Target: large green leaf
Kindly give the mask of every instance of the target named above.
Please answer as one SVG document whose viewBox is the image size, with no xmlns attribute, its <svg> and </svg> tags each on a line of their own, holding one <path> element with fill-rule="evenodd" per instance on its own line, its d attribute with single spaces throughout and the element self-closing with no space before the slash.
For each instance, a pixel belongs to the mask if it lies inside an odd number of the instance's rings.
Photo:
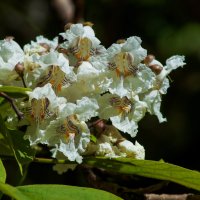
<svg viewBox="0 0 200 200">
<path fill-rule="evenodd" d="M 33 200 L 27 197 L 21 192 L 16 188 L 8 184 L 7 184 L 0 182 L 0 191 L 4 194 L 9 196 L 17 200 Z"/>
<path fill-rule="evenodd" d="M 0 114 L 0 133 L 2 133 L 6 142 L 8 145 L 16 160 L 18 164 L 21 174 L 23 174 L 23 169 L 22 165 L 25 164 L 26 164 L 31 161 L 32 161 L 34 155 L 34 151 L 31 148 L 28 142 L 28 141 L 23 139 L 23 134 L 24 133 L 16 130 L 9 130 L 6 126 Z"/>
<path fill-rule="evenodd" d="M 89 188 L 77 187 L 73 186 L 57 185 L 31 185 L 25 186 L 13 187 L 7 184 L 4 184 L 0 182 L 0 190 L 5 194 L 16 199 L 17 200 L 65 200 L 94 200 L 120 200 L 122 199 L 110 193 L 100 190 Z"/>
<path fill-rule="evenodd" d="M 6 179 L 6 172 L 2 162 L 0 158 L 0 181 L 4 183 L 5 183 Z"/>
<path fill-rule="evenodd" d="M 131 174 L 152 178 L 171 181 L 180 184 L 189 188 L 195 189 L 200 191 L 200 173 L 196 171 L 191 170 L 178 166 L 160 161 L 142 160 L 138 160 L 127 158 L 108 159 L 102 158 L 86 158 L 83 163 L 93 166 L 106 169 L 109 171 L 127 174 Z"/>
<path fill-rule="evenodd" d="M 12 86 L 4 86 L 0 85 L 0 92 L 4 92 L 8 94 L 9 96 L 13 97 L 18 98 L 22 97 L 27 96 L 27 92 L 33 91 L 29 88 L 18 87 Z"/>
<path fill-rule="evenodd" d="M 89 188 L 71 186 L 57 185 L 30 185 L 28 186 L 23 186 L 17 187 L 22 193 L 31 198 L 31 200 L 36 200 L 40 199 L 47 200 L 57 200 L 55 199 L 64 200 L 91 200 L 112 200 L 118 200 L 122 199 L 110 193 L 100 190 Z"/>
</svg>

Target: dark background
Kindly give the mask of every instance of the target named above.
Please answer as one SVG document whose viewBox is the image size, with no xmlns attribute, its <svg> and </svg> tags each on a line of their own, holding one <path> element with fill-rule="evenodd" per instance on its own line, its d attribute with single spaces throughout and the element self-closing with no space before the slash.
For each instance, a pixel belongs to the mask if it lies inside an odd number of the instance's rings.
<svg viewBox="0 0 200 200">
<path fill-rule="evenodd" d="M 63 28 L 66 23 L 71 21 L 76 22 L 83 20 L 93 22 L 96 35 L 107 48 L 118 39 L 125 38 L 135 35 L 140 36 L 143 41 L 142 46 L 147 49 L 149 54 L 154 54 L 163 64 L 167 58 L 175 54 L 185 55 L 187 64 L 183 69 L 179 69 L 170 74 L 170 78 L 172 79 L 171 86 L 168 91 L 167 95 L 163 96 L 163 100 L 161 109 L 164 115 L 168 120 L 167 122 L 160 124 L 155 116 L 147 115 L 139 124 L 139 132 L 136 138 L 146 148 L 146 159 L 158 160 L 163 159 L 168 162 L 192 169 L 200 170 L 199 149 L 199 136 L 200 92 L 200 14 L 199 10 L 200 6 L 200 1 L 196 0 L 129 0 L 75 0 L 71 2 L 71 7 L 59 6 L 59 1 L 37 0 L 8 0 L 0 2 L 0 39 L 12 35 L 21 46 L 35 39 L 36 36 L 41 34 L 50 39 L 58 35 L 59 32 L 63 32 Z M 69 4 L 71 1 L 66 0 Z"/>
</svg>

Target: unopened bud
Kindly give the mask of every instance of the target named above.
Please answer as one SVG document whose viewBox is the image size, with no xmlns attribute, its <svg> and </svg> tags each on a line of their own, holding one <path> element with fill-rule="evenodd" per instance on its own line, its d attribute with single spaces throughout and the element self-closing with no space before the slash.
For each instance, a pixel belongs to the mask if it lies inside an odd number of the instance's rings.
<svg viewBox="0 0 200 200">
<path fill-rule="evenodd" d="M 88 26 L 92 27 L 94 24 L 92 22 L 86 21 L 88 22 L 83 22 L 83 26 Z"/>
<path fill-rule="evenodd" d="M 23 76 L 24 68 L 24 64 L 22 63 L 18 63 L 17 65 L 16 63 L 15 70 L 20 76 Z"/>
<path fill-rule="evenodd" d="M 153 64 L 155 65 L 149 65 L 149 68 L 157 75 L 159 75 L 163 69 L 163 67 L 157 64 Z"/>
<path fill-rule="evenodd" d="M 122 44 L 126 42 L 126 40 L 124 39 L 120 39 L 115 42 L 118 44 Z"/>
<path fill-rule="evenodd" d="M 10 41 L 14 40 L 14 37 L 12 36 L 6 36 L 5 39 L 6 41 Z"/>
<path fill-rule="evenodd" d="M 73 25 L 73 23 L 67 23 L 64 27 L 64 29 L 65 31 L 69 29 L 70 29 L 71 25 Z"/>
<path fill-rule="evenodd" d="M 149 65 L 155 58 L 155 56 L 151 54 L 147 55 L 143 61 L 144 64 Z"/>
</svg>

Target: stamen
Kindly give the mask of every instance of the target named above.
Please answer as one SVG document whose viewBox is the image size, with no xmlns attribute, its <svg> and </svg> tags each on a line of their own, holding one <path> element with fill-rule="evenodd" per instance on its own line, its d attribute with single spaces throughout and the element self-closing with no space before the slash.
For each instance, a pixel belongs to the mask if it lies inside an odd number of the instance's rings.
<svg viewBox="0 0 200 200">
<path fill-rule="evenodd" d="M 133 103 L 126 97 L 121 97 L 123 98 L 117 97 L 113 97 L 111 98 L 110 99 L 110 103 L 113 107 L 119 111 L 119 115 L 120 114 L 124 117 L 126 117 L 133 109 Z"/>
<path fill-rule="evenodd" d="M 87 61 L 93 53 L 94 49 L 92 47 L 92 43 L 90 39 L 86 37 L 80 38 L 79 36 L 75 42 L 75 44 L 70 49 L 72 53 L 77 59 L 83 61 Z"/>
<path fill-rule="evenodd" d="M 48 107 L 50 102 L 49 102 L 48 98 L 37 99 L 33 98 L 31 101 L 31 116 L 38 124 L 42 122 L 45 118 L 49 116 L 49 112 Z"/>
<path fill-rule="evenodd" d="M 68 84 L 72 84 L 71 83 L 67 78 L 65 73 L 61 70 L 59 66 L 52 65 L 54 66 L 51 66 L 49 70 L 47 75 L 42 78 L 42 81 L 39 82 L 37 86 L 41 86 L 39 87 L 46 85 L 47 83 L 51 83 L 52 87 L 54 90 L 56 94 L 61 91 L 62 87 L 63 86 Z"/>
<path fill-rule="evenodd" d="M 116 54 L 113 59 L 113 62 L 109 63 L 108 68 L 111 70 L 115 70 L 118 77 L 122 77 L 120 76 L 126 77 L 132 75 L 134 75 L 135 76 L 138 70 L 138 68 L 137 67 L 133 65 L 134 59 L 133 55 L 127 52 L 121 52 L 117 54 Z"/>
<path fill-rule="evenodd" d="M 67 117 L 66 117 L 64 121 L 63 120 L 63 124 L 58 127 L 57 128 L 56 130 L 58 134 L 61 134 L 65 135 L 67 143 L 68 141 L 69 143 L 70 136 L 75 136 L 81 133 L 80 123 L 79 120 L 78 120 L 76 115 L 71 115 Z"/>
</svg>

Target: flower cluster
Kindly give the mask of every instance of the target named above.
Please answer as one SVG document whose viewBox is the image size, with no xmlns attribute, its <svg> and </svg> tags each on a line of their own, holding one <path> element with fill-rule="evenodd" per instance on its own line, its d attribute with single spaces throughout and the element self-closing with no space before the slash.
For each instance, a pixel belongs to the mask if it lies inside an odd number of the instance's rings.
<svg viewBox="0 0 200 200">
<path fill-rule="evenodd" d="M 144 117 L 146 112 L 158 117 L 159 122 L 166 121 L 160 110 L 162 95 L 166 93 L 169 86 L 168 76 L 171 71 L 185 64 L 183 56 L 173 56 L 167 60 L 164 66 L 152 55 L 148 55 L 146 50 L 141 47 L 141 38 L 134 36 L 130 37 L 125 40 L 121 40 L 111 46 L 107 49 L 101 45 L 92 28 L 88 25 L 76 24 L 72 24 L 65 32 L 60 34 L 64 42 L 58 43 L 58 36 L 52 40 L 48 40 L 42 36 L 38 36 L 35 41 L 25 45 L 23 49 L 10 37 L 0 41 L 0 85 L 12 85 L 31 88 L 33 91 L 28 93 L 29 98 L 24 98 L 17 101 L 20 110 L 24 113 L 24 118 L 18 124 L 28 126 L 24 138 L 30 140 L 30 145 L 45 144 L 49 146 L 52 153 L 52 157 L 59 158 L 64 158 L 81 163 L 83 155 L 97 155 L 109 157 L 133 157 L 139 159 L 144 159 L 144 149 L 136 140 L 135 144 L 123 138 L 122 133 L 128 133 L 132 138 L 136 136 L 138 129 L 138 122 Z"/>
</svg>

